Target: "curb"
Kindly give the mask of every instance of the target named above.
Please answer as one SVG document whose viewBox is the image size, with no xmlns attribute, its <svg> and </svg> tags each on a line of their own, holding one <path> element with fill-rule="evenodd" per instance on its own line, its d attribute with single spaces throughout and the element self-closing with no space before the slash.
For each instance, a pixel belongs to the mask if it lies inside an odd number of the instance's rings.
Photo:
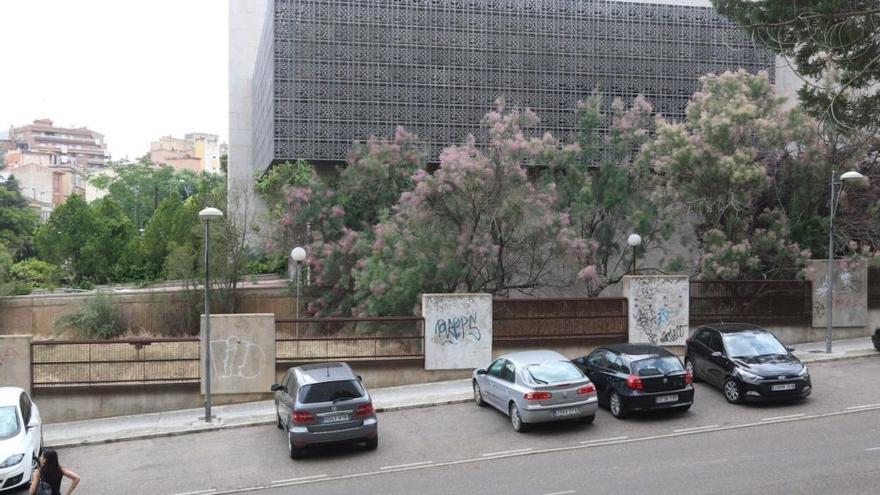
<svg viewBox="0 0 880 495">
<path fill-rule="evenodd" d="M 880 357 L 880 353 L 872 349 L 870 350 L 853 352 L 853 353 L 834 356 L 822 357 L 820 355 L 814 359 L 799 359 L 806 364 L 810 364 L 830 362 L 849 360 L 874 357 Z"/>
<path fill-rule="evenodd" d="M 181 436 L 191 434 L 214 432 L 232 429 L 270 425 L 275 424 L 275 419 L 260 419 L 224 425 L 220 425 L 182 430 L 174 430 L 146 433 L 116 438 L 111 438 L 96 440 L 70 440 L 44 445 L 56 449 L 70 448 L 118 443 L 130 441 L 145 440 L 167 437 Z M 469 396 L 465 398 L 445 399 L 431 402 L 388 406 L 376 408 L 376 413 L 398 411 L 464 403 L 470 402 L 473 398 Z"/>
</svg>

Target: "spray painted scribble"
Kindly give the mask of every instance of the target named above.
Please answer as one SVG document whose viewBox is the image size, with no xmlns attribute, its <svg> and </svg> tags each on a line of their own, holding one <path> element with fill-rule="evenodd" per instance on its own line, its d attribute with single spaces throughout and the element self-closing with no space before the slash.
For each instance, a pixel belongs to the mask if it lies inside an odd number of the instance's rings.
<svg viewBox="0 0 880 495">
<path fill-rule="evenodd" d="M 236 336 L 231 336 L 224 340 L 215 340 L 211 341 L 214 368 L 217 378 L 231 378 L 236 377 L 250 380 L 259 377 L 265 367 L 266 359 L 265 351 L 258 345 L 250 341 L 242 339 Z"/>
<path fill-rule="evenodd" d="M 863 260 L 836 260 L 834 268 L 832 323 L 834 327 L 860 327 L 867 324 L 867 262 Z M 831 287 L 828 279 L 827 260 L 810 260 L 807 269 L 807 274 L 813 285 L 814 290 L 812 300 L 813 319 L 812 327 L 825 327 L 827 323 L 827 297 Z"/>
<path fill-rule="evenodd" d="M 648 343 L 656 345 L 683 345 L 688 333 L 688 308 L 689 286 L 687 277 L 630 277 L 624 280 L 624 293 L 629 301 L 630 320 L 629 325 L 629 341 L 633 343 Z"/>
<path fill-rule="evenodd" d="M 486 366 L 491 360 L 492 354 L 492 296 L 487 294 L 425 294 L 422 298 L 422 311 L 425 323 L 425 369 L 467 369 Z"/>
<path fill-rule="evenodd" d="M 441 345 L 452 344 L 457 344 L 469 337 L 477 341 L 481 340 L 481 332 L 477 324 L 477 317 L 475 313 L 470 315 L 446 318 L 437 320 L 434 332 Z"/>
</svg>

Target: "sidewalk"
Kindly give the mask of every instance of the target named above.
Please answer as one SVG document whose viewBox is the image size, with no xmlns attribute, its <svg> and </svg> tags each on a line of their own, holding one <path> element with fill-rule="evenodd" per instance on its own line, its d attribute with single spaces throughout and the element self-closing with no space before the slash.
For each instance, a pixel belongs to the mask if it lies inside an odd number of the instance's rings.
<svg viewBox="0 0 880 495">
<path fill-rule="evenodd" d="M 204 423 L 204 408 L 167 412 L 44 425 L 44 441 L 46 445 L 56 448 L 139 439 L 144 439 L 250 426 L 271 424 L 275 422 L 274 404 L 271 400 L 241 404 L 212 407 L 213 422 L 209 424 Z M 376 389 L 370 390 L 377 412 L 468 402 L 473 399 L 469 379 L 456 380 Z M 794 354 L 805 363 L 817 363 L 880 355 L 873 347 L 870 337 L 833 341 L 833 354 L 825 354 L 825 342 L 796 344 Z"/>
</svg>

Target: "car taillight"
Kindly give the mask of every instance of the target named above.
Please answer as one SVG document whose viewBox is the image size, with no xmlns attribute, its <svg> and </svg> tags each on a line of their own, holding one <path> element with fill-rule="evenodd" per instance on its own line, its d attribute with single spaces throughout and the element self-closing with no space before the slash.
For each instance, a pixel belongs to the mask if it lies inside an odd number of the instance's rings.
<svg viewBox="0 0 880 495">
<path fill-rule="evenodd" d="M 692 380 L 693 381 L 691 373 L 688 371 L 686 371 L 685 376 L 685 383 L 688 385 L 692 384 Z"/>
<path fill-rule="evenodd" d="M 291 411 L 291 419 L 293 424 L 307 424 L 312 423 L 315 419 L 314 415 L 310 412 L 306 411 Z"/>
<path fill-rule="evenodd" d="M 524 400 L 544 400 L 549 399 L 553 396 L 550 392 L 542 391 L 529 391 L 524 394 Z"/>
<path fill-rule="evenodd" d="M 354 415 L 360 417 L 372 415 L 374 411 L 372 403 L 367 404 L 359 405 Z"/>
<path fill-rule="evenodd" d="M 629 375 L 626 382 L 628 387 L 634 390 L 643 390 L 644 386 L 643 387 L 643 382 L 641 378 L 635 375 Z"/>
<path fill-rule="evenodd" d="M 577 389 L 577 394 L 587 394 L 592 393 L 596 391 L 595 386 L 592 384 L 587 384 Z"/>
</svg>

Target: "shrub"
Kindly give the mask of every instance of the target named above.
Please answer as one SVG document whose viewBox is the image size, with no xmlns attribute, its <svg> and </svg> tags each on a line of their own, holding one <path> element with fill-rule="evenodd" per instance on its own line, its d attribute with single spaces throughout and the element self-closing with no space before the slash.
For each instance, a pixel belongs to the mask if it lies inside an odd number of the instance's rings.
<svg viewBox="0 0 880 495">
<path fill-rule="evenodd" d="M 51 289 L 55 288 L 59 283 L 61 274 L 59 269 L 56 265 L 40 260 L 31 258 L 14 264 L 10 269 L 10 277 L 14 282 L 16 286 L 16 293 L 21 294 L 28 294 L 37 288 Z"/>
<path fill-rule="evenodd" d="M 85 301 L 73 312 L 59 317 L 55 322 L 56 332 L 63 332 L 69 330 L 76 332 L 79 336 L 86 338 L 112 339 L 118 337 L 125 332 L 127 325 L 118 307 L 114 303 L 111 295 L 98 291 L 95 296 Z"/>
</svg>

